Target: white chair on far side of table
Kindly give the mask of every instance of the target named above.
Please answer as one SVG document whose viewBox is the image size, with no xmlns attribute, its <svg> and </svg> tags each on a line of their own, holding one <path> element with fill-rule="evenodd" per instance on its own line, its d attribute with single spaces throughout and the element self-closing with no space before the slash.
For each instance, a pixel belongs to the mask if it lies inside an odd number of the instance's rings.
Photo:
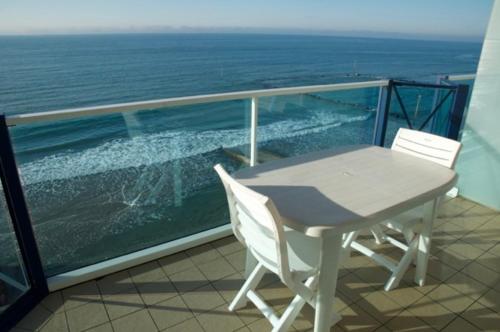
<svg viewBox="0 0 500 332">
<path fill-rule="evenodd" d="M 420 238 L 420 231 L 423 221 L 424 207 L 423 206 L 408 211 L 390 220 L 385 221 L 378 225 L 370 228 L 371 232 L 375 238 L 377 244 L 387 242 L 403 250 L 404 254 L 399 263 L 395 261 L 375 252 L 369 248 L 356 241 L 359 231 L 349 233 L 344 235 L 343 249 L 345 250 L 344 256 L 349 256 L 351 248 L 371 258 L 379 264 L 389 269 L 392 273 L 385 285 L 384 289 L 388 291 L 397 287 L 404 274 L 417 255 Z M 392 150 L 404 153 L 439 164 L 448 168 L 453 169 L 457 159 L 461 147 L 461 143 L 450 139 L 424 132 L 402 128 L 401 127 L 398 131 L 391 148 Z M 383 227 L 403 234 L 406 244 L 384 233 Z"/>
</svg>

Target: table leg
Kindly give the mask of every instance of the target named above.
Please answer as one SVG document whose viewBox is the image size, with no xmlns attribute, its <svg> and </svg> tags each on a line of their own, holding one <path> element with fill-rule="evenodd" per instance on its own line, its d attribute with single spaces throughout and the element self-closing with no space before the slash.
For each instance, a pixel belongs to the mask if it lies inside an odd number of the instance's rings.
<svg viewBox="0 0 500 332">
<path fill-rule="evenodd" d="M 415 281 L 419 286 L 423 286 L 425 283 L 428 261 L 430 254 L 430 250 L 434 219 L 436 215 L 438 206 L 439 199 L 437 198 L 429 202 L 424 205 L 424 209 L 423 224 L 421 233 L 419 239 L 416 261 L 416 266 Z"/>
<path fill-rule="evenodd" d="M 325 237 L 323 237 L 321 246 L 319 266 L 319 276 L 318 293 L 316 297 L 314 332 L 324 332 L 330 330 L 332 316 L 334 315 L 333 306 L 335 298 L 335 292 L 342 245 L 342 234 L 335 234 Z"/>
</svg>

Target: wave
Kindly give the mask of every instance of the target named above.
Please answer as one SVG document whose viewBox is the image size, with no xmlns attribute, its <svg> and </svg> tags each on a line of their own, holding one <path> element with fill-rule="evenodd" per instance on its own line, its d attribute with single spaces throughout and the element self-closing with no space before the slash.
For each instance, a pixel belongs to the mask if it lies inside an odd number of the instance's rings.
<svg viewBox="0 0 500 332">
<path fill-rule="evenodd" d="M 66 152 L 47 156 L 21 165 L 22 180 L 27 184 L 32 184 L 45 181 L 65 179 L 132 167 L 136 168 L 202 154 L 222 147 L 231 148 L 249 144 L 249 129 L 228 129 L 226 130 L 208 130 L 204 131 L 182 130 L 174 130 L 149 134 L 138 135 L 135 131 L 133 137 L 126 139 L 117 139 L 104 143 L 99 146 L 76 152 Z M 339 114 L 326 110 L 314 111 L 313 116 L 308 119 L 289 119 L 276 122 L 258 127 L 258 143 L 316 133 L 349 123 L 367 120 L 371 115 L 366 113 L 353 115 Z"/>
</svg>

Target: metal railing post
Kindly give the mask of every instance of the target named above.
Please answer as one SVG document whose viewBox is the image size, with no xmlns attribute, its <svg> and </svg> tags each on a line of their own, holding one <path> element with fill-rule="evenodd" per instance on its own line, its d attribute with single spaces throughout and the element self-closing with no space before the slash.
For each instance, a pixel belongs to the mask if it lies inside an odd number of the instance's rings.
<svg viewBox="0 0 500 332">
<path fill-rule="evenodd" d="M 250 139 L 250 166 L 255 166 L 258 162 L 257 136 L 258 117 L 258 113 L 259 103 L 258 97 L 252 97 L 251 102 L 251 116 Z"/>
<path fill-rule="evenodd" d="M 393 82 L 392 80 L 389 80 L 388 85 L 380 88 L 375 125 L 374 135 L 373 140 L 373 144 L 383 147 L 384 146 L 387 127 L 388 117 L 389 113 Z"/>
<path fill-rule="evenodd" d="M 449 119 L 450 123 L 447 131 L 446 136 L 451 139 L 458 140 L 459 138 L 463 123 L 464 115 L 467 106 L 467 102 L 469 90 L 469 85 L 459 84 L 457 88 L 453 102 L 452 108 Z"/>
</svg>

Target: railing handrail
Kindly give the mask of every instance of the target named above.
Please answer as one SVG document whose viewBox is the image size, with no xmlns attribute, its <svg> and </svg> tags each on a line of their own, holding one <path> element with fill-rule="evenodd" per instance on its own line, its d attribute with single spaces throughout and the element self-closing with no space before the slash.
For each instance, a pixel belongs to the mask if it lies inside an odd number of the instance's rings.
<svg viewBox="0 0 500 332">
<path fill-rule="evenodd" d="M 447 79 L 450 81 L 457 81 L 468 80 L 472 80 L 476 78 L 476 74 L 458 74 L 456 75 L 449 75 Z"/>
<path fill-rule="evenodd" d="M 58 110 L 35 113 L 17 114 L 6 117 L 7 124 L 11 126 L 14 125 L 74 118 L 85 116 L 99 115 L 157 109 L 169 107 L 191 105 L 224 101 L 288 95 L 309 93 L 324 92 L 387 86 L 389 80 L 370 81 L 349 83 L 343 83 L 282 88 L 255 90 L 191 96 L 142 101 L 98 106 Z"/>
</svg>

